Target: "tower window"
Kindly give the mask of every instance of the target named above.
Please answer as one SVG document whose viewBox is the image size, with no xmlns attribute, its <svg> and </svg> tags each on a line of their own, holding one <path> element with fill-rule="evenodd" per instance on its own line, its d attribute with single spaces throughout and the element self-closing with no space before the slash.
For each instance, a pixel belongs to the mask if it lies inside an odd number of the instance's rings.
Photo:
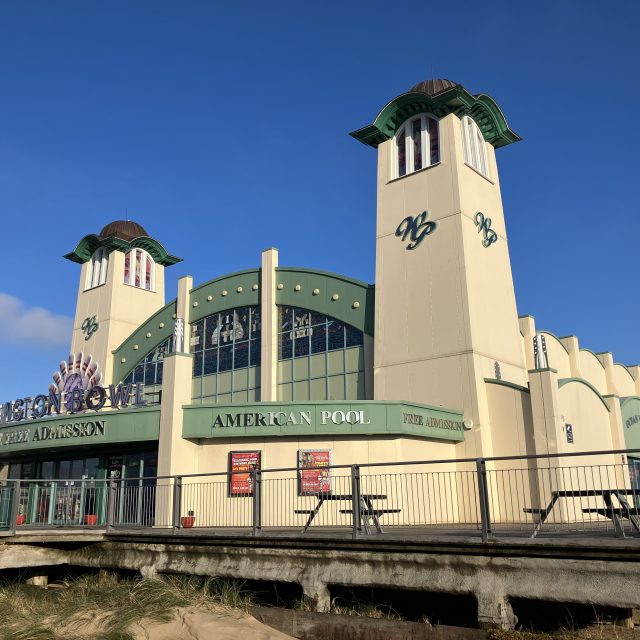
<svg viewBox="0 0 640 640">
<path fill-rule="evenodd" d="M 395 173 L 394 177 L 401 177 L 439 162 L 439 140 L 438 121 L 433 117 L 425 114 L 421 114 L 406 121 L 400 128 L 395 137 L 395 148 L 396 154 Z"/>
<path fill-rule="evenodd" d="M 141 249 L 133 249 L 125 254 L 124 277 L 124 283 L 139 288 L 151 291 L 155 290 L 155 263 L 152 257 L 145 251 Z"/>
<path fill-rule="evenodd" d="M 86 289 L 90 289 L 106 283 L 108 264 L 108 252 L 105 247 L 101 247 L 96 250 L 90 259 L 87 272 Z"/>
<path fill-rule="evenodd" d="M 485 141 L 481 131 L 473 119 L 465 115 L 462 119 L 462 132 L 464 159 L 466 163 L 488 179 L 489 175 Z"/>
</svg>

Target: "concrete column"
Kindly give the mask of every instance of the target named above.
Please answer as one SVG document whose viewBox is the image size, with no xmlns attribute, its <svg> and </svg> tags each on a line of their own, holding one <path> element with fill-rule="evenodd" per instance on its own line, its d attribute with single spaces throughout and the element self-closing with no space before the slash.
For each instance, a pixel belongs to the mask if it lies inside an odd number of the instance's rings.
<svg viewBox="0 0 640 640">
<path fill-rule="evenodd" d="M 186 276 L 179 280 L 176 310 L 176 322 L 183 320 L 185 333 L 184 350 L 166 355 L 164 359 L 159 442 L 158 449 L 158 476 L 173 476 L 198 472 L 198 445 L 182 438 L 183 424 L 183 405 L 191 404 L 192 370 L 192 356 L 189 352 L 189 293 L 192 286 L 192 277 Z M 156 525 L 171 523 L 172 483 L 166 480 L 159 480 L 156 501 Z"/>
<path fill-rule="evenodd" d="M 490 593 L 486 594 L 476 594 L 478 606 L 478 620 L 480 628 L 485 629 L 493 629 L 497 628 L 506 630 L 515 628 L 517 621 L 507 596 Z"/>
<path fill-rule="evenodd" d="M 640 365 L 632 365 L 627 367 L 631 374 L 635 382 L 636 391 L 636 395 L 640 396 Z"/>
<path fill-rule="evenodd" d="M 578 338 L 572 335 L 560 338 L 560 341 L 566 349 L 569 354 L 570 360 L 570 365 L 571 377 L 583 378 L 580 366 L 579 355 L 579 345 Z"/>
<path fill-rule="evenodd" d="M 614 373 L 614 363 L 612 353 L 608 352 L 597 353 L 596 356 L 603 366 L 605 373 L 607 388 L 607 395 L 619 395 L 615 382 Z"/>
<path fill-rule="evenodd" d="M 303 591 L 304 598 L 319 612 L 328 612 L 331 607 L 331 602 L 329 590 L 326 584 L 319 582 L 306 582 L 301 584 Z"/>
<path fill-rule="evenodd" d="M 535 363 L 533 349 L 533 340 L 536 334 L 535 320 L 533 316 L 527 315 L 518 318 L 521 333 L 523 337 L 524 355 L 527 369 L 530 370 L 535 368 Z"/>
<path fill-rule="evenodd" d="M 534 429 L 534 445 L 536 454 L 559 453 L 561 449 L 559 438 L 560 426 L 562 421 L 558 403 L 558 380 L 557 369 L 535 369 L 529 371 L 532 414 Z"/>
<path fill-rule="evenodd" d="M 261 290 L 261 330 L 262 334 L 261 349 L 261 401 L 277 401 L 277 356 L 278 318 L 276 302 L 276 269 L 278 265 L 278 249 L 270 248 L 262 251 Z"/>
</svg>

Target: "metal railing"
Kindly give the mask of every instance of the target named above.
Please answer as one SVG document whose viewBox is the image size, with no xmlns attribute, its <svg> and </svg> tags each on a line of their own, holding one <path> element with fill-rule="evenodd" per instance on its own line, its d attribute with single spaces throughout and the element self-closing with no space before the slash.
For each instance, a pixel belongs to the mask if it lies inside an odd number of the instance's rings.
<svg viewBox="0 0 640 640">
<path fill-rule="evenodd" d="M 502 536 L 610 535 L 640 537 L 640 449 L 568 454 L 342 465 L 308 468 L 254 469 L 242 474 L 227 472 L 118 480 L 14 480 L 0 487 L 0 526 L 10 533 L 26 529 L 102 527 L 114 532 L 136 528 L 186 532 L 200 530 L 209 535 L 312 535 L 357 537 L 369 534 L 386 534 L 412 538 L 436 535 L 462 535 L 478 537 L 484 541 Z"/>
</svg>

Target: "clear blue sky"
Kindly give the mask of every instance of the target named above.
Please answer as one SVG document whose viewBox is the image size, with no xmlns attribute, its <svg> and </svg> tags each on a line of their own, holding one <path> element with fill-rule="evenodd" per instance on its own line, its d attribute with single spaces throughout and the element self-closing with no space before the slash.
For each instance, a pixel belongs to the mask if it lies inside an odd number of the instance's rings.
<svg viewBox="0 0 640 640">
<path fill-rule="evenodd" d="M 575 333 L 585 348 L 613 351 L 615 360 L 628 364 L 640 362 L 638 154 L 640 139 L 638 123 L 639 3 L 562 0 L 535 2 L 317 2 L 109 1 L 0 1 L 0 203 L 2 250 L 0 254 L 0 401 L 45 390 L 59 361 L 67 355 L 79 273 L 78 265 L 61 259 L 82 237 L 116 218 L 131 217 L 185 261 L 168 270 L 167 298 L 174 297 L 177 277 L 189 272 L 197 283 L 234 270 L 257 266 L 262 248 L 278 246 L 281 264 L 326 269 L 373 282 L 376 152 L 351 139 L 347 133 L 370 122 L 387 101 L 423 79 L 442 76 L 494 97 L 523 141 L 497 151 L 519 313 L 535 315 L 538 327 L 562 335 Z"/>
</svg>

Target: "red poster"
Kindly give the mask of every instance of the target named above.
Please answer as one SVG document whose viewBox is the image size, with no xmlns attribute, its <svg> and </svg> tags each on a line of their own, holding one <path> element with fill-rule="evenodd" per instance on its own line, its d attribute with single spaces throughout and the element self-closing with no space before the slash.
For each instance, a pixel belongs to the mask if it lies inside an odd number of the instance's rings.
<svg viewBox="0 0 640 640">
<path fill-rule="evenodd" d="M 230 473 L 229 496 L 253 495 L 253 479 L 250 472 L 260 469 L 261 459 L 261 451 L 238 451 L 229 453 L 229 469 Z"/>
<path fill-rule="evenodd" d="M 314 495 L 331 492 L 330 466 L 331 462 L 331 450 L 299 450 L 298 455 L 298 465 L 300 469 L 300 493 L 303 495 Z"/>
</svg>

